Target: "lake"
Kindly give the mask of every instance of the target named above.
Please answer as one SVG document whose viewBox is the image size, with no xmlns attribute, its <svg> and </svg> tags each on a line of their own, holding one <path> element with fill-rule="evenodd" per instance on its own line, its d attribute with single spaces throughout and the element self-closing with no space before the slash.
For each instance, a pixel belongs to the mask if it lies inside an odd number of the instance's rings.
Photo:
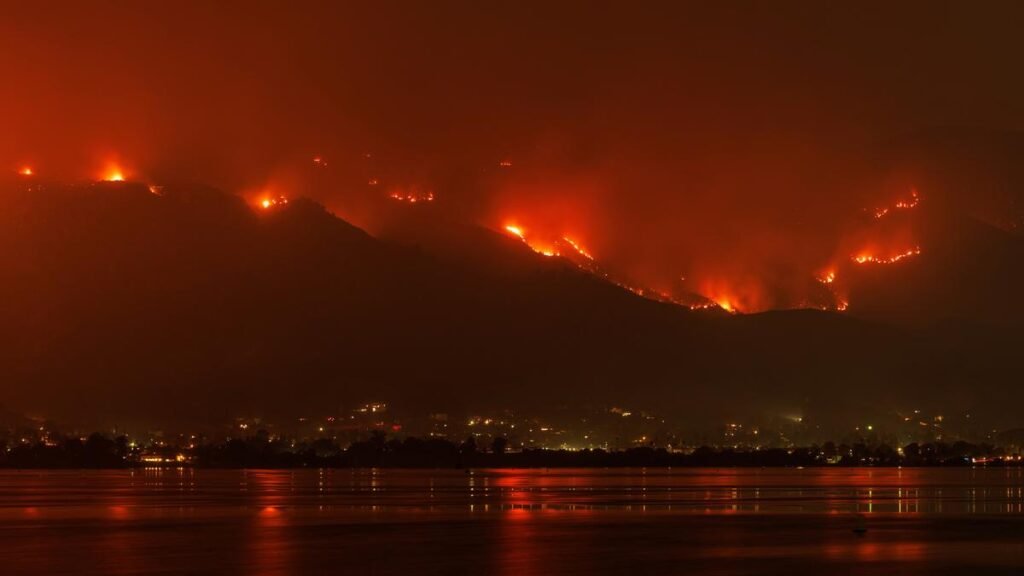
<svg viewBox="0 0 1024 576">
<path fill-rule="evenodd" d="M 1024 471 L 1012 468 L 873 469 L 867 468 L 744 469 L 352 470 L 211 470 L 186 468 L 101 471 L 0 471 L 0 571 L 4 574 L 238 574 L 253 575 L 364 574 L 751 574 L 800 574 L 816 570 L 843 574 L 1024 574 Z"/>
</svg>

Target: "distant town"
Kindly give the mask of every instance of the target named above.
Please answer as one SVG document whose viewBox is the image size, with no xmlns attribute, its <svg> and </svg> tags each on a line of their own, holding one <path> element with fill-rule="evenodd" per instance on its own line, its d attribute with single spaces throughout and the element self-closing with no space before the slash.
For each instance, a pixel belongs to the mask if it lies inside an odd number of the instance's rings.
<svg viewBox="0 0 1024 576">
<path fill-rule="evenodd" d="M 951 417 L 914 411 L 855 427 L 836 439 L 822 439 L 819 426 L 799 416 L 781 416 L 766 424 L 728 422 L 709 432 L 683 432 L 662 416 L 617 406 L 542 418 L 505 411 L 464 416 L 435 412 L 416 417 L 398 417 L 385 402 L 371 402 L 325 417 L 274 422 L 254 417 L 240 417 L 222 424 L 219 431 L 172 432 L 113 428 L 102 431 L 65 430 L 51 421 L 26 418 L 0 429 L 0 467 L 114 467 L 139 466 L 284 467 L 309 466 L 558 466 L 705 465 L 807 466 L 818 465 L 991 465 L 1020 463 L 1024 440 L 1024 430 L 981 430 L 972 425 L 970 413 Z"/>
</svg>

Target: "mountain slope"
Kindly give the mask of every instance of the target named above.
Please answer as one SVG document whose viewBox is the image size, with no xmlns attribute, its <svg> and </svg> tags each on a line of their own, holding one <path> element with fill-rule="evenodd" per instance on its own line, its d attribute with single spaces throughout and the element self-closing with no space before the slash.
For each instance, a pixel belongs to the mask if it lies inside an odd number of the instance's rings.
<svg viewBox="0 0 1024 576">
<path fill-rule="evenodd" d="M 956 387 L 969 365 L 945 350 L 949 342 L 829 313 L 802 311 L 745 316 L 698 312 L 640 298 L 557 258 L 544 258 L 501 238 L 493 240 L 517 262 L 509 268 L 500 257 L 485 267 L 374 239 L 312 203 L 298 200 L 257 214 L 235 197 L 208 190 L 166 187 L 160 196 L 132 183 L 73 186 L 7 187 L 0 223 L 0 350 L 3 390 L 10 404 L 58 416 L 93 414 L 96 419 L 221 421 L 239 414 L 293 415 L 334 411 L 341 402 L 381 398 L 415 411 L 433 409 L 628 404 L 699 422 L 719 422 L 730 416 L 809 408 L 835 426 L 889 406 L 962 400 Z M 987 392 L 978 386 L 978 403 Z"/>
</svg>

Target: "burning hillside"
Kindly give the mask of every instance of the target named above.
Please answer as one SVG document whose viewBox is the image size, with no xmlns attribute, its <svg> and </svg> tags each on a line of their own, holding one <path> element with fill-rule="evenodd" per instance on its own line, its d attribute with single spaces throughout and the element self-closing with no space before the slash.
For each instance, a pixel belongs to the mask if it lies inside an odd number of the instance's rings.
<svg viewBox="0 0 1024 576">
<path fill-rule="evenodd" d="M 505 212 L 516 215 L 489 222 L 487 227 L 516 239 L 535 254 L 562 261 L 642 297 L 695 310 L 718 309 L 733 313 L 750 313 L 773 309 L 806 308 L 844 312 L 862 310 L 855 288 L 867 274 L 877 285 L 886 273 L 878 269 L 904 267 L 928 252 L 936 230 L 925 225 L 936 212 L 922 213 L 923 207 L 932 208 L 923 194 L 912 187 L 902 194 L 863 210 L 863 216 L 843 232 L 836 229 L 838 249 L 824 265 L 806 266 L 797 259 L 789 263 L 787 281 L 770 280 L 781 276 L 768 263 L 756 268 L 724 258 L 711 268 L 700 258 L 678 267 L 669 281 L 647 276 L 622 265 L 621 247 L 602 233 L 599 213 L 580 204 L 558 200 Z M 382 175 L 363 180 L 362 185 L 380 206 L 370 218 L 383 222 L 382 214 L 418 213 L 419 221 L 407 237 L 415 245 L 415 236 L 428 228 L 472 223 L 477 214 L 453 202 L 436 203 L 436 186 L 414 183 L 392 184 L 403 180 L 375 163 L 371 172 Z M 275 191 L 246 195 L 252 204 L 263 211 L 286 207 L 290 197 L 280 192 L 300 188 L 296 183 L 282 180 L 266 183 L 261 189 Z M 140 176 L 134 170 L 130 176 L 121 163 L 107 162 L 95 178 L 102 182 L 128 182 Z M 330 171 L 322 156 L 313 158 L 314 183 L 330 182 L 338 163 L 332 163 Z M 37 178 L 36 170 L 24 164 L 13 171 L 22 179 Z M 500 179 L 515 173 L 510 161 L 502 160 Z M 413 224 L 403 216 L 391 219 L 392 229 Z M 162 195 L 164 185 L 148 184 L 150 192 Z M 412 206 L 434 204 L 430 210 L 408 210 Z M 547 192 L 550 183 L 541 183 L 540 189 Z M 361 161 L 368 161 L 369 155 L 359 157 Z"/>
</svg>

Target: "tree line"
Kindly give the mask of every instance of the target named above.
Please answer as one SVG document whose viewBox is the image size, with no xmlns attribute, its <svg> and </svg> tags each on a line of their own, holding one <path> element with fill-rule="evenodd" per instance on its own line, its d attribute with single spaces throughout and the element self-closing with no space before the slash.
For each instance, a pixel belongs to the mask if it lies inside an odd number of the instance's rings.
<svg viewBox="0 0 1024 576">
<path fill-rule="evenodd" d="M 113 438 L 95 432 L 86 438 L 68 437 L 55 441 L 4 445 L 0 451 L 0 468 L 121 468 L 167 464 L 215 468 L 386 467 L 422 468 L 517 467 L 637 467 L 698 466 L 710 467 L 823 466 L 925 466 L 1018 465 L 1020 458 L 992 445 L 963 442 L 910 444 L 898 450 L 884 444 L 833 444 L 794 448 L 735 449 L 704 446 L 688 452 L 670 451 L 663 448 L 640 447 L 617 451 L 598 449 L 569 450 L 551 449 L 527 449 L 509 452 L 507 439 L 498 437 L 487 447 L 480 447 L 472 436 L 459 443 L 441 438 L 387 438 L 384 434 L 374 433 L 369 438 L 343 446 L 329 438 L 301 441 L 271 438 L 265 434 L 201 444 L 190 449 L 172 445 L 135 448 L 124 435 Z"/>
</svg>

